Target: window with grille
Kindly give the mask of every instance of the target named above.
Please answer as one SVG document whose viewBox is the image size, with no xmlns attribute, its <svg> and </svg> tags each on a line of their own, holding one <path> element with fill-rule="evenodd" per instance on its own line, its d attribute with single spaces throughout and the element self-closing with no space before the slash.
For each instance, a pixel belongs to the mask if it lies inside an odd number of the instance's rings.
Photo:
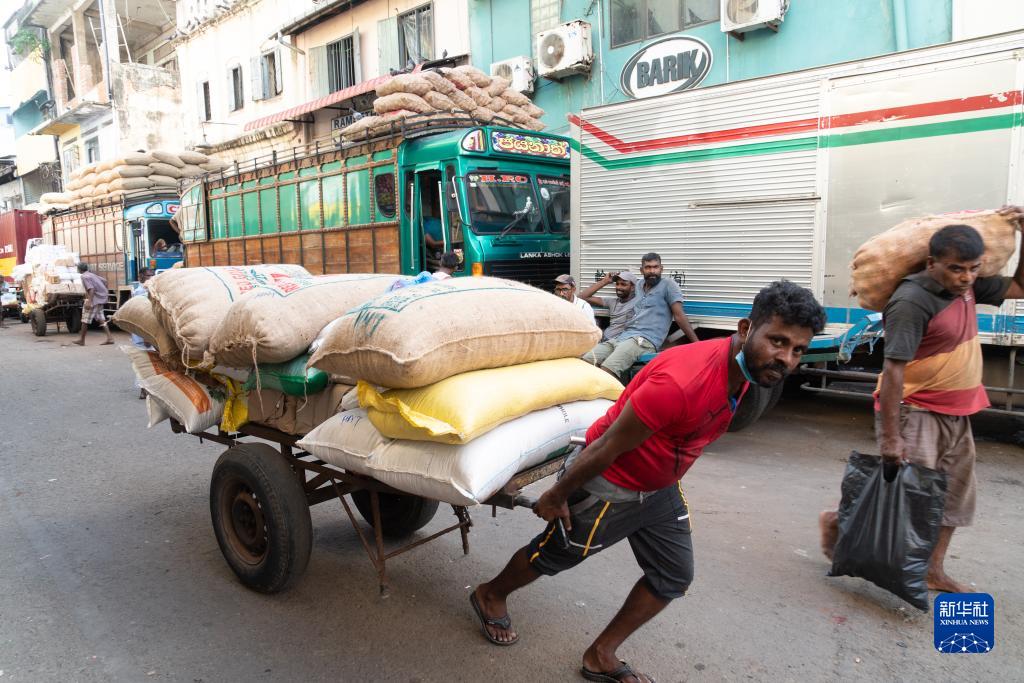
<svg viewBox="0 0 1024 683">
<path fill-rule="evenodd" d="M 212 118 L 211 95 L 210 85 L 208 81 L 207 81 L 201 83 L 200 117 L 202 121 L 210 121 Z"/>
<path fill-rule="evenodd" d="M 327 44 L 328 83 L 330 92 L 335 92 L 356 84 L 354 43 L 352 35 L 337 41 Z"/>
<path fill-rule="evenodd" d="M 531 22 L 531 34 L 535 35 L 540 32 L 548 30 L 557 26 L 560 22 L 560 10 L 561 0 L 531 0 L 530 4 Z"/>
<path fill-rule="evenodd" d="M 229 79 L 230 96 L 229 103 L 229 111 L 236 111 L 240 109 L 244 106 L 244 100 L 242 80 L 242 67 L 238 65 L 230 68 Z"/>
<path fill-rule="evenodd" d="M 432 59 L 434 55 L 433 24 L 432 19 L 432 6 L 428 4 L 405 13 L 398 16 L 399 58 L 401 68 Z"/>
</svg>

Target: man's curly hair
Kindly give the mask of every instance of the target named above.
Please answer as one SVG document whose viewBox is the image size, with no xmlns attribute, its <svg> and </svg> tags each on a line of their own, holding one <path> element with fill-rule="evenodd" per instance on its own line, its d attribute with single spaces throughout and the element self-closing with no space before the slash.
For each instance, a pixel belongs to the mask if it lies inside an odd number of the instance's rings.
<svg viewBox="0 0 1024 683">
<path fill-rule="evenodd" d="M 824 328 L 826 321 L 826 312 L 809 290 L 787 280 L 774 282 L 760 290 L 754 301 L 749 318 L 754 326 L 768 321 L 777 315 L 785 324 L 808 328 L 818 335 Z"/>
</svg>

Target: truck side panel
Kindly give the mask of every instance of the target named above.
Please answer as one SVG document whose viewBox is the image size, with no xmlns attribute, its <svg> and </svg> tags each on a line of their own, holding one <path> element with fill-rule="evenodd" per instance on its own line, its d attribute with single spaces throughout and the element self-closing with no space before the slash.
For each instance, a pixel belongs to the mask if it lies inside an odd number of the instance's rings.
<svg viewBox="0 0 1024 683">
<path fill-rule="evenodd" d="M 386 148 L 348 157 L 333 151 L 261 168 L 235 176 L 211 178 L 187 191 L 181 204 L 185 223 L 186 266 L 236 265 L 283 262 L 302 265 L 313 273 L 378 272 L 399 272 L 400 255 L 396 197 L 395 149 Z"/>
<path fill-rule="evenodd" d="M 62 244 L 71 251 L 78 253 L 81 260 L 89 265 L 90 269 L 105 279 L 112 293 L 129 288 L 125 269 L 124 220 L 124 205 L 119 202 L 55 215 L 51 220 L 52 234 L 48 237 L 56 244 Z"/>
<path fill-rule="evenodd" d="M 10 277 L 13 269 L 16 265 L 24 263 L 27 240 L 42 236 L 39 215 L 36 211 L 15 210 L 0 214 L 0 277 Z"/>
</svg>

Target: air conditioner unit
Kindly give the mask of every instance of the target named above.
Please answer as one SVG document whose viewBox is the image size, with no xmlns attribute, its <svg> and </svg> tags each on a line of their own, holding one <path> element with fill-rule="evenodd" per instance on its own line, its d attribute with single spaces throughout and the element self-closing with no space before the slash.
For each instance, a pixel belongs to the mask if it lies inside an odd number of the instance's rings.
<svg viewBox="0 0 1024 683">
<path fill-rule="evenodd" d="M 512 89 L 525 94 L 531 94 L 534 90 L 535 73 L 532 61 L 528 57 L 520 56 L 490 64 L 490 75 L 502 77 L 510 81 Z"/>
<path fill-rule="evenodd" d="M 784 16 L 789 7 L 789 0 L 721 0 L 721 14 L 720 24 L 722 32 L 733 33 L 741 33 L 767 27 L 777 30 L 778 24 L 784 20 Z"/>
<path fill-rule="evenodd" d="M 551 79 L 557 79 L 575 74 L 589 73 L 594 57 L 591 39 L 591 28 L 589 23 L 581 20 L 574 20 L 535 35 L 536 64 L 539 76 Z"/>
</svg>

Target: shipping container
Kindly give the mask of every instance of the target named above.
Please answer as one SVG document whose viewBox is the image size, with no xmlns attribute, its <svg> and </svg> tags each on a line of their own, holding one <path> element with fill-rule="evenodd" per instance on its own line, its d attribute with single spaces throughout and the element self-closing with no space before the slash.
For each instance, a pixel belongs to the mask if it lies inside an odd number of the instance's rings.
<svg viewBox="0 0 1024 683">
<path fill-rule="evenodd" d="M 41 237 L 41 225 L 38 212 L 25 210 L 15 210 L 0 214 L 0 276 L 9 281 L 14 267 L 23 263 L 27 249 L 26 244 L 29 239 Z"/>
</svg>

